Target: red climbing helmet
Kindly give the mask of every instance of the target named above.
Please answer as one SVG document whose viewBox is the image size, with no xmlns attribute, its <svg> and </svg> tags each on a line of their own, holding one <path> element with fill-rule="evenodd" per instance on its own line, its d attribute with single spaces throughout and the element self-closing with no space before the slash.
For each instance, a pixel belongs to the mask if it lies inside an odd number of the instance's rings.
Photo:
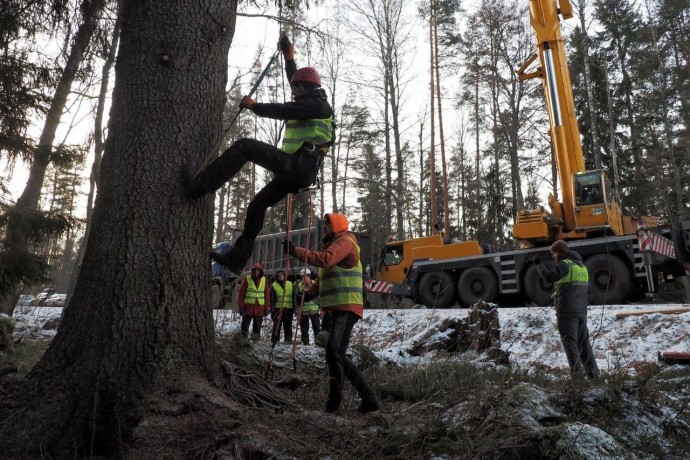
<svg viewBox="0 0 690 460">
<path fill-rule="evenodd" d="M 315 84 L 318 86 L 321 86 L 321 81 L 320 77 L 318 73 L 314 68 L 310 67 L 302 67 L 295 72 L 292 78 L 291 83 L 302 82 L 307 82 Z"/>
</svg>

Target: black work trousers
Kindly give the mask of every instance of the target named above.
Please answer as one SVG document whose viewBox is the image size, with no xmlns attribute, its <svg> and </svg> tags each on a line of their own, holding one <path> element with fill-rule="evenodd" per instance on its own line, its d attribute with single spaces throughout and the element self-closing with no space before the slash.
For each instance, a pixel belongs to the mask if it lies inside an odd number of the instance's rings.
<svg viewBox="0 0 690 460">
<path fill-rule="evenodd" d="M 322 154 L 301 149 L 292 154 L 288 154 L 274 146 L 254 139 L 242 138 L 233 143 L 226 151 L 197 176 L 206 193 L 214 193 L 237 174 L 247 162 L 251 162 L 274 173 L 274 178 L 258 192 L 248 205 L 243 232 L 235 242 L 228 256 L 236 260 L 246 261 L 250 258 L 255 239 L 263 227 L 266 209 L 275 205 L 289 193 L 294 193 L 315 183 L 322 158 Z"/>
<path fill-rule="evenodd" d="M 243 336 L 247 337 L 249 333 L 249 329 L 250 323 L 252 326 L 252 333 L 256 334 L 260 334 L 263 321 L 263 317 L 257 316 L 253 316 L 243 315 L 241 323 L 241 332 Z"/>
<path fill-rule="evenodd" d="M 273 343 L 280 341 L 281 329 L 281 325 L 282 327 L 285 341 L 292 341 L 292 324 L 294 313 L 293 309 L 281 308 L 277 308 L 273 314 L 273 334 L 272 339 Z"/>
<path fill-rule="evenodd" d="M 587 313 L 567 312 L 559 312 L 557 315 L 557 326 L 572 375 L 576 375 L 584 371 L 587 378 L 595 378 L 599 377 L 599 370 L 591 347 L 587 325 Z"/>
<path fill-rule="evenodd" d="M 324 321 L 329 324 L 330 332 L 329 339 L 326 349 L 326 360 L 329 371 L 329 404 L 336 408 L 342 399 L 342 391 L 344 376 L 348 379 L 355 388 L 362 400 L 373 397 L 371 389 L 367 386 L 359 369 L 346 354 L 353 327 L 360 318 L 353 313 L 345 311 L 328 311 Z"/>
<path fill-rule="evenodd" d="M 309 312 L 309 314 L 302 313 L 300 321 L 301 338 L 302 344 L 307 345 L 309 344 L 309 332 L 310 322 L 313 330 L 314 338 L 320 331 L 320 316 L 318 312 Z"/>
</svg>

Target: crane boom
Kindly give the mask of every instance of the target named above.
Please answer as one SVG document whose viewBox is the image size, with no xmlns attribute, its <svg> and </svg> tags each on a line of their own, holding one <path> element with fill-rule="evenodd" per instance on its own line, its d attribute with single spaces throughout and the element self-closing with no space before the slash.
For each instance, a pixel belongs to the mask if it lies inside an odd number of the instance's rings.
<svg viewBox="0 0 690 460">
<path fill-rule="evenodd" d="M 532 56 L 517 72 L 521 80 L 536 78 L 542 79 L 550 127 L 549 131 L 561 188 L 561 201 L 552 195 L 548 196 L 551 212 L 545 211 L 543 207 L 535 210 L 519 210 L 513 230 L 513 237 L 529 245 L 539 245 L 557 239 L 579 239 L 600 233 L 622 234 L 622 227 L 620 207 L 611 191 L 607 191 L 607 180 L 603 171 L 586 171 L 576 114 L 571 82 L 559 20 L 573 17 L 570 0 L 530 0 L 529 7 L 531 24 L 537 38 L 537 54 Z M 538 58 L 540 64 L 536 71 L 530 72 L 525 70 Z M 594 192 L 586 200 L 583 195 L 596 188 L 598 199 L 593 199 Z"/>
</svg>

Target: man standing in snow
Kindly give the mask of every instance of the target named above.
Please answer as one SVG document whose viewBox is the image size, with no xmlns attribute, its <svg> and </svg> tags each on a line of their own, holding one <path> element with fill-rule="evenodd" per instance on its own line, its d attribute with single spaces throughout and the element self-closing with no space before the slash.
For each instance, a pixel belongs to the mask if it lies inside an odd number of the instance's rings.
<svg viewBox="0 0 690 460">
<path fill-rule="evenodd" d="M 588 272 L 581 257 L 577 252 L 570 250 L 566 242 L 562 240 L 558 240 L 550 246 L 550 253 L 556 265 L 541 263 L 541 255 L 537 254 L 534 259 L 540 277 L 545 281 L 553 284 L 554 291 L 552 295 L 556 310 L 558 331 L 569 363 L 571 375 L 576 376 L 584 372 L 587 378 L 593 379 L 599 377 L 599 372 L 590 343 L 587 325 L 587 312 L 589 285 Z"/>
<path fill-rule="evenodd" d="M 270 298 L 270 287 L 267 282 L 261 263 L 255 263 L 252 267 L 251 273 L 242 280 L 238 295 L 238 303 L 239 313 L 242 317 L 241 326 L 241 332 L 243 337 L 249 336 L 252 340 L 257 341 L 260 339 L 260 334 L 264 316 L 269 314 Z M 252 332 L 250 337 L 249 333 L 249 327 L 252 323 Z"/>
<path fill-rule="evenodd" d="M 326 349 L 326 360 L 329 371 L 329 396 L 326 406 L 326 412 L 333 413 L 337 411 L 342 399 L 342 389 L 344 377 L 348 378 L 357 391 L 361 399 L 361 403 L 357 410 L 363 414 L 380 410 L 380 404 L 376 395 L 367 385 L 358 368 L 346 355 L 353 327 L 363 315 L 363 290 L 362 267 L 360 259 L 360 249 L 355 235 L 349 231 L 349 224 L 345 214 L 331 213 L 324 216 L 324 250 L 320 252 L 312 252 L 305 248 L 295 247 L 290 241 L 284 241 L 286 252 L 299 260 L 321 268 L 318 278 L 305 292 L 305 300 L 310 300 L 319 295 L 321 303 L 321 307 L 325 312 L 324 322 L 329 324 L 329 337 Z"/>
</svg>

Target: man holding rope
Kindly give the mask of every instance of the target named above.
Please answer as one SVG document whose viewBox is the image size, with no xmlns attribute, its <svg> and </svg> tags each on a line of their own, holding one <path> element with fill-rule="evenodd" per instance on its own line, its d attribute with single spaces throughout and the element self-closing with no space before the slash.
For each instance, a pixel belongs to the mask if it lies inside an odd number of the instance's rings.
<svg viewBox="0 0 690 460">
<path fill-rule="evenodd" d="M 590 343 L 587 322 L 587 313 L 589 286 L 588 272 L 581 256 L 577 252 L 570 250 L 567 243 L 561 239 L 551 244 L 550 253 L 556 265 L 542 263 L 540 254 L 535 255 L 534 260 L 540 277 L 547 282 L 553 283 L 554 292 L 553 296 L 557 319 L 557 326 L 572 375 L 579 376 L 584 373 L 587 378 L 594 379 L 599 377 L 599 371 Z"/>
<path fill-rule="evenodd" d="M 278 45 L 285 59 L 285 68 L 290 84 L 293 101 L 284 103 L 258 103 L 248 95 L 242 98 L 240 107 L 251 111 L 261 117 L 283 120 L 287 121 L 281 148 L 253 139 L 245 138 L 237 140 L 219 157 L 189 182 L 187 188 L 189 197 L 195 200 L 215 192 L 236 175 L 248 160 L 274 173 L 274 178 L 256 194 L 248 206 L 243 231 L 227 254 L 212 252 L 210 257 L 237 275 L 241 273 L 250 257 L 255 239 L 263 227 L 266 210 L 279 202 L 289 193 L 294 193 L 315 183 L 320 168 L 334 136 L 333 113 L 325 92 L 321 87 L 321 80 L 317 71 L 311 67 L 297 68 L 294 58 L 294 47 L 285 34 L 282 34 Z"/>
<path fill-rule="evenodd" d="M 380 410 L 380 402 L 375 394 L 366 383 L 359 369 L 346 355 L 353 327 L 363 316 L 363 290 L 362 267 L 360 259 L 360 249 L 355 235 L 349 231 L 349 224 L 345 215 L 336 213 L 324 215 L 324 251 L 315 253 L 306 248 L 296 247 L 288 240 L 284 241 L 285 250 L 289 255 L 307 263 L 321 268 L 318 278 L 304 293 L 304 300 L 308 301 L 320 296 L 321 307 L 325 312 L 324 323 L 328 323 L 329 337 L 326 349 L 326 361 L 329 371 L 329 395 L 326 405 L 326 412 L 331 413 L 337 412 L 341 403 L 344 377 L 348 378 L 359 394 L 361 401 L 358 411 L 364 414 Z"/>
</svg>

